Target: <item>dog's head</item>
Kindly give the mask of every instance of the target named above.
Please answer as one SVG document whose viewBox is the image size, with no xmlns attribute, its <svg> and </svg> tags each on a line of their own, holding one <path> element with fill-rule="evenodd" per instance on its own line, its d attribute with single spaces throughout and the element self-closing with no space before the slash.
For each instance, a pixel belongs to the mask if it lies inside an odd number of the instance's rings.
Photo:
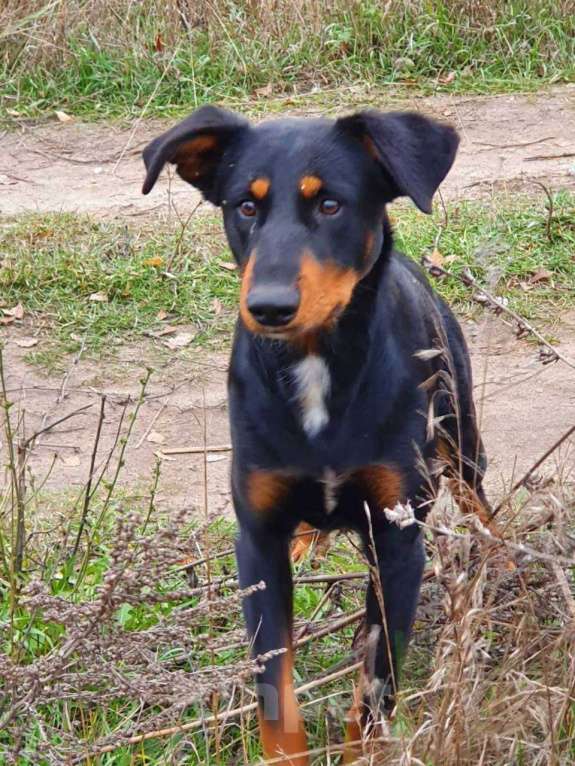
<svg viewBox="0 0 575 766">
<path fill-rule="evenodd" d="M 175 164 L 179 175 L 202 192 L 206 199 L 222 208 L 228 241 L 242 273 L 240 313 L 247 330 L 272 337 L 296 338 L 333 325 L 350 301 L 355 285 L 368 273 L 382 250 L 384 205 L 399 196 L 409 196 L 422 211 L 431 212 L 432 196 L 452 165 L 459 141 L 455 130 L 413 113 L 382 113 L 370 111 L 335 120 L 276 120 L 253 126 L 239 116 L 209 105 L 198 110 L 180 124 L 151 142 L 143 152 L 147 171 L 143 192 L 150 192 L 166 161 Z"/>
</svg>

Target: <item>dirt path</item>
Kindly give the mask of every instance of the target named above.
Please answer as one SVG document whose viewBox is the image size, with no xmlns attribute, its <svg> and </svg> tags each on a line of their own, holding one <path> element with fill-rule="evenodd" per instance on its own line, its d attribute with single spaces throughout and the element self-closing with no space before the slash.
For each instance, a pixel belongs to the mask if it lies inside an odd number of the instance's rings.
<svg viewBox="0 0 575 766">
<path fill-rule="evenodd" d="M 123 483 L 144 496 L 149 492 L 156 452 L 161 448 L 189 447 L 204 448 L 204 420 L 208 446 L 228 444 L 225 382 L 227 355 L 187 349 L 165 357 L 152 340 L 120 349 L 117 359 L 104 365 L 81 359 L 63 378 L 45 377 L 24 361 L 26 352 L 16 341 L 31 328 L 5 329 L 5 362 L 10 397 L 24 414 L 27 435 L 84 406 L 93 405 L 40 437 L 29 460 L 38 481 L 47 475 L 45 489 L 79 491 L 87 479 L 102 393 L 108 397 L 97 461 L 103 460 L 112 447 L 127 400 L 137 396 L 144 363 L 156 366 L 128 451 Z M 27 211 L 67 210 L 118 217 L 161 215 L 167 210 L 165 190 L 145 198 L 138 194 L 142 179 L 141 146 L 163 127 L 157 123 L 136 126 L 135 131 L 99 125 L 54 125 L 3 136 L 0 158 L 0 212 L 5 215 Z M 538 95 L 460 98 L 417 99 L 408 105 L 455 122 L 462 135 L 462 152 L 444 188 L 446 196 L 457 199 L 487 195 L 497 188 L 528 189 L 535 178 L 555 188 L 575 188 L 575 155 L 575 138 L 575 87 L 563 87 Z M 542 367 L 532 346 L 518 340 L 497 320 L 487 319 L 478 324 L 468 323 L 465 328 L 471 347 L 483 431 L 491 462 L 488 484 L 492 496 L 496 497 L 575 421 L 575 372 L 561 363 Z M 203 507 L 203 456 L 186 454 L 163 457 L 157 504 L 164 509 Z M 209 511 L 217 514 L 231 510 L 228 486 L 229 454 L 215 451 L 208 456 Z M 575 316 L 572 311 L 557 330 L 563 354 L 575 360 Z M 173 183 L 172 200 L 187 208 L 195 202 L 193 193 L 179 181 Z"/>
<path fill-rule="evenodd" d="M 0 214 L 8 215 L 29 211 L 70 211 L 126 217 L 165 212 L 167 181 L 165 175 L 152 195 L 144 198 L 140 193 L 143 176 L 141 150 L 149 140 L 171 124 L 155 120 L 122 127 L 116 125 L 54 124 L 38 128 L 25 127 L 0 138 Z M 420 110 L 452 123 L 458 128 L 462 139 L 457 161 L 442 188 L 447 198 L 472 198 L 490 195 L 494 189 L 530 190 L 535 179 L 552 187 L 575 188 L 575 85 L 568 85 L 537 94 L 472 97 L 447 96 L 412 99 L 403 103 L 402 107 Z M 171 187 L 173 203 L 186 206 L 193 203 L 194 193 L 178 179 Z"/>
</svg>

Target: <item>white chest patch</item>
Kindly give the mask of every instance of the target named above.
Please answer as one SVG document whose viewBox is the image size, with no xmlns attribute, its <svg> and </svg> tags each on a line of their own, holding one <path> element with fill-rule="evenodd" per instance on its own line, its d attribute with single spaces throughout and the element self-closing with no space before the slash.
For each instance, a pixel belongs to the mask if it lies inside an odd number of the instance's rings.
<svg viewBox="0 0 575 766">
<path fill-rule="evenodd" d="M 330 389 L 330 378 L 329 371 L 325 362 L 321 357 L 315 354 L 310 354 L 292 368 L 296 384 L 297 396 L 301 409 L 302 427 L 309 436 L 315 436 L 326 426 L 329 420 L 329 416 L 325 401 Z"/>
<path fill-rule="evenodd" d="M 322 481 L 324 490 L 324 509 L 327 514 L 331 514 L 337 506 L 339 486 L 345 481 L 346 476 L 337 474 L 331 469 L 326 469 L 324 473 Z"/>
</svg>

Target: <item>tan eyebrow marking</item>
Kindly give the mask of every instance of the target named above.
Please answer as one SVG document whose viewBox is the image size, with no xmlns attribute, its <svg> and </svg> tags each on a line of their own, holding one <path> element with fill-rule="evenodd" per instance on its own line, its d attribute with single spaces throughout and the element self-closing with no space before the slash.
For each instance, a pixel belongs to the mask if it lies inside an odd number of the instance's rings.
<svg viewBox="0 0 575 766">
<path fill-rule="evenodd" d="M 320 190 L 322 186 L 322 180 L 316 176 L 312 175 L 304 176 L 300 179 L 299 190 L 303 197 L 307 199 L 314 198 Z"/>
<path fill-rule="evenodd" d="M 271 185 L 269 179 L 264 177 L 260 177 L 252 181 L 249 188 L 251 193 L 256 199 L 260 200 L 264 199 L 267 195 L 269 191 Z"/>
</svg>

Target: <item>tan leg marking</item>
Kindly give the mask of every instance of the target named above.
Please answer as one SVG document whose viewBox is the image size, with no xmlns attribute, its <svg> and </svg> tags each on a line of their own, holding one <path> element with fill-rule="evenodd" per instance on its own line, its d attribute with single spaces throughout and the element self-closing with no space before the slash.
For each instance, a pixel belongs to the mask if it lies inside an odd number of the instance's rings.
<svg viewBox="0 0 575 766">
<path fill-rule="evenodd" d="M 293 680 L 293 655 L 290 648 L 282 658 L 278 688 L 279 698 L 279 720 L 275 721 L 266 720 L 261 710 L 258 711 L 260 734 L 265 757 L 269 758 L 307 752 L 307 741 L 303 722 L 295 696 Z M 307 755 L 294 756 L 285 760 L 286 766 L 309 766 L 309 759 Z"/>
</svg>

